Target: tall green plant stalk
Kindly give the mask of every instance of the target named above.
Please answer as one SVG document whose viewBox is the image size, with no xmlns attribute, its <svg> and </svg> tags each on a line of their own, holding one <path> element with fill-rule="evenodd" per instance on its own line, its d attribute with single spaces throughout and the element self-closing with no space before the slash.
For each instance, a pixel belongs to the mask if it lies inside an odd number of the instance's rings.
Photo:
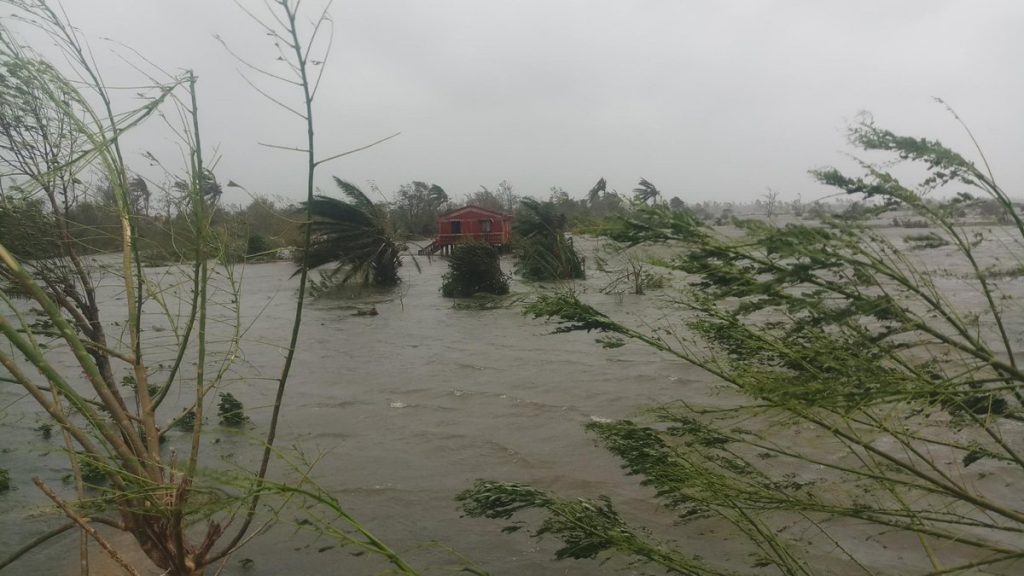
<svg viewBox="0 0 1024 576">
<path fill-rule="evenodd" d="M 129 352 L 119 352 L 106 342 L 95 299 L 95 287 L 76 253 L 77 247 L 63 226 L 64 255 L 74 263 L 75 277 L 39 282 L 35 274 L 4 246 L 0 246 L 0 274 L 39 306 L 73 356 L 99 401 L 86 398 L 52 362 L 32 336 L 33 328 L 4 294 L 3 298 L 18 319 L 18 326 L 0 316 L 0 331 L 28 363 L 41 372 L 49 383 L 50 398 L 13 356 L 0 352 L 0 362 L 76 443 L 78 449 L 69 449 L 73 469 L 77 470 L 77 453 L 104 473 L 113 485 L 107 499 L 118 517 L 85 519 L 37 480 L 37 484 L 89 535 L 115 556 L 88 522 L 101 522 L 133 535 L 146 555 L 169 574 L 188 575 L 201 572 L 211 548 L 222 530 L 219 524 L 211 521 L 201 543 L 192 544 L 186 519 L 191 513 L 191 486 L 198 455 L 199 428 L 193 429 L 193 449 L 185 473 L 178 471 L 173 453 L 166 461 L 158 446 L 162 432 L 156 424 L 157 400 L 149 395 L 148 370 L 143 359 L 141 312 L 146 279 L 139 264 L 136 220 L 127 191 L 127 173 L 120 147 L 121 136 L 156 112 L 184 80 L 178 78 L 156 86 L 156 95 L 137 110 L 116 114 L 104 83 L 73 27 L 45 2 L 11 2 L 63 49 L 78 76 L 87 79 L 82 90 L 47 62 L 18 48 L 5 29 L 2 36 L 5 62 L 26 73 L 21 80 L 39 91 L 39 106 L 62 118 L 80 139 L 82 148 L 69 148 L 62 162 L 46 166 L 48 173 L 26 173 L 51 199 L 54 193 L 45 187 L 56 181 L 71 181 L 82 171 L 96 166 L 110 183 L 121 226 L 121 263 L 128 314 Z M 192 99 L 193 141 L 193 187 L 200 199 L 192 203 L 199 212 L 197 237 L 206 238 L 200 182 L 204 172 L 199 139 L 194 77 L 187 77 Z M 125 363 L 134 375 L 135 406 L 129 406 L 119 394 L 111 362 Z M 201 358 L 205 347 L 206 267 L 202 242 L 196 263 L 201 276 L 196 296 L 201 307 L 199 345 Z M 197 403 L 201 411 L 203 379 L 199 378 Z M 43 142 L 54 143 L 49 133 L 39 132 Z M 99 104 L 97 109 L 83 90 L 90 91 Z M 65 217 L 51 201 L 58 222 Z M 69 416 L 61 406 L 65 398 L 71 408 Z M 75 297 L 78 289 L 88 295 L 85 300 Z M 179 345 L 189 347 L 188 336 Z M 83 570 L 89 570 L 83 555 Z"/>
<path fill-rule="evenodd" d="M 16 157 L 24 175 L 47 194 L 56 217 L 61 219 L 58 183 L 74 182 L 83 170 L 97 168 L 109 182 L 117 212 L 121 238 L 121 268 L 128 311 L 128 351 L 107 343 L 95 298 L 95 287 L 65 226 L 61 228 L 63 254 L 73 265 L 48 269 L 0 244 L 0 279 L 39 306 L 52 329 L 47 334 L 62 339 L 92 391 L 85 392 L 73 383 L 79 377 L 63 374 L 34 336 L 36 328 L 17 308 L 4 288 L 0 296 L 14 317 L 0 316 L 0 333 L 16 353 L 0 352 L 0 363 L 10 377 L 3 380 L 21 385 L 73 441 L 72 467 L 77 469 L 77 454 L 108 477 L 111 485 L 100 499 L 116 516 L 83 515 L 40 482 L 40 488 L 89 536 L 119 562 L 124 559 L 88 524 L 101 523 L 132 534 L 144 554 L 168 575 L 191 576 L 235 551 L 246 538 L 262 495 L 270 490 L 266 480 L 282 409 L 284 393 L 298 344 L 309 267 L 303 265 L 292 334 L 278 386 L 261 462 L 247 498 L 243 523 L 218 553 L 212 551 L 223 535 L 224 523 L 215 513 L 234 509 L 236 501 L 229 498 L 207 503 L 194 502 L 196 476 L 200 469 L 205 398 L 221 384 L 237 352 L 241 326 L 237 279 L 229 266 L 225 274 L 236 296 L 234 334 L 217 370 L 209 370 L 211 359 L 207 334 L 211 256 L 219 253 L 211 225 L 219 189 L 203 157 L 196 80 L 192 73 L 157 84 L 153 98 L 136 110 L 118 114 L 89 53 L 64 15 L 40 0 L 10 0 L 10 4 L 32 16 L 28 20 L 57 42 L 84 84 L 71 83 L 57 68 L 23 50 L 0 28 L 0 52 L 38 96 L 39 109 L 22 116 L 16 100 L 0 100 L 0 134 L 10 143 L 6 150 L 30 150 L 25 134 L 39 134 L 43 145 L 63 146 L 63 156 L 48 164 Z M 185 195 L 190 212 L 194 247 L 188 312 L 183 331 L 164 298 L 160 287 L 144 276 L 139 256 L 137 203 L 129 199 L 128 172 L 121 152 L 120 137 L 152 115 L 169 99 L 177 101 L 185 124 L 177 131 L 189 151 L 189 181 L 178 180 L 174 187 Z M 290 83 L 302 89 L 307 137 L 307 198 L 312 198 L 316 167 L 377 143 L 317 160 L 314 145 L 313 102 L 321 74 L 309 74 L 311 53 L 318 35 L 329 25 L 328 4 L 315 22 L 307 44 L 300 43 L 298 2 L 275 0 L 272 22 L 283 26 L 275 37 L 291 51 L 296 79 Z M 167 313 L 177 339 L 168 378 L 151 394 L 141 327 L 142 311 L 148 288 L 151 299 Z M 182 384 L 181 367 L 191 349 L 198 355 L 192 405 L 161 429 L 156 414 L 174 384 Z M 180 467 L 175 452 L 165 456 L 160 449 L 160 437 L 186 414 L 193 414 L 188 460 Z M 404 574 L 415 573 L 406 563 L 348 514 L 340 514 L 346 524 Z M 47 133 L 19 125 L 51 115 L 67 122 L 63 130 L 76 137 L 77 147 L 62 143 L 63 131 Z M 131 407 L 118 392 L 114 363 L 131 369 L 135 404 Z M 48 533 L 15 553 L 15 558 L 64 531 Z M 24 365 L 32 366 L 49 384 L 38 384 Z M 193 525 L 199 519 L 208 521 L 205 532 L 199 534 Z M 337 501 L 321 498 L 322 502 L 340 511 Z M 184 85 L 188 97 L 178 99 L 175 92 Z"/>
<path fill-rule="evenodd" d="M 314 33 L 308 44 L 300 42 L 296 6 L 287 0 L 278 0 L 277 4 L 284 18 L 282 23 L 283 30 L 275 30 L 262 21 L 258 21 L 291 49 L 291 54 L 298 77 L 297 83 L 301 88 L 305 113 L 300 115 L 305 122 L 307 141 L 305 150 L 306 160 L 306 181 L 307 197 L 306 222 L 312 219 L 310 204 L 314 194 L 314 180 L 317 164 L 315 150 L 315 127 L 313 115 L 314 90 L 311 86 L 308 70 L 309 51 L 315 39 L 316 33 L 327 20 L 327 6 L 316 23 Z M 262 492 L 261 488 L 266 477 L 274 446 L 286 387 L 295 355 L 301 327 L 308 272 L 304 264 L 301 269 L 294 319 L 286 355 L 278 381 L 270 422 L 260 463 L 255 479 L 256 489 L 251 499 L 241 526 L 222 551 L 214 556 L 214 562 L 232 553 L 237 545 L 242 541 L 252 524 Z M 308 250 L 311 239 L 311 232 L 308 225 L 303 239 L 304 255 Z"/>
<path fill-rule="evenodd" d="M 330 42 L 324 55 L 318 58 L 321 68 L 315 78 L 311 77 L 311 53 L 323 27 L 332 25 L 328 13 L 332 2 L 327 3 L 314 24 L 308 40 L 301 39 L 298 18 L 298 3 L 287 0 L 275 0 L 277 11 L 267 22 L 240 5 L 266 32 L 288 48 L 286 55 L 290 61 L 290 67 L 297 77 L 286 79 L 239 59 L 249 68 L 271 78 L 283 81 L 301 89 L 303 110 L 297 111 L 255 88 L 276 104 L 298 116 L 304 121 L 306 130 L 306 148 L 275 147 L 301 151 L 306 157 L 306 188 L 305 221 L 297 300 L 292 329 L 284 362 L 278 381 L 269 427 L 259 468 L 255 478 L 255 486 L 242 523 L 234 535 L 218 554 L 214 554 L 212 562 L 228 557 L 242 543 L 252 525 L 259 502 L 264 492 L 267 474 L 274 448 L 285 392 L 298 344 L 308 279 L 310 246 L 312 238 L 313 203 L 315 191 L 315 176 L 317 168 L 325 163 L 368 148 L 394 137 L 389 137 L 359 148 L 318 159 L 316 151 L 313 105 L 323 69 L 322 62 L 326 61 L 330 50 Z M 403 573 L 415 574 L 400 558 L 384 548 L 375 548 Z M 370 534 L 353 518 L 345 515 L 344 520 L 364 534 Z"/>
</svg>

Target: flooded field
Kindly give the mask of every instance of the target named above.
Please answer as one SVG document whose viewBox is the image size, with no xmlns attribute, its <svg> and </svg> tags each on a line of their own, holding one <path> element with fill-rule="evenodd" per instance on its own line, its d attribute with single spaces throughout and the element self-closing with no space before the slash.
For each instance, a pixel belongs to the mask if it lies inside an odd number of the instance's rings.
<svg viewBox="0 0 1024 576">
<path fill-rule="evenodd" d="M 470 561 L 496 575 L 562 574 L 571 575 L 660 573 L 616 561 L 607 563 L 552 560 L 557 541 L 532 541 L 525 532 L 502 534 L 503 522 L 462 518 L 453 497 L 479 478 L 521 481 L 571 497 L 609 495 L 627 520 L 650 527 L 656 534 L 685 542 L 684 549 L 730 557 L 732 542 L 716 525 L 707 523 L 673 530 L 671 517 L 652 504 L 652 492 L 621 471 L 617 460 L 598 445 L 582 428 L 592 420 L 629 417 L 646 405 L 681 399 L 703 406 L 735 399 L 701 371 L 635 343 L 604 351 L 590 334 L 553 335 L 552 325 L 523 316 L 520 305 L 490 310 L 457 309 L 439 293 L 445 260 L 420 258 L 420 271 L 408 260 L 402 270 L 404 280 L 397 292 L 315 300 L 308 305 L 277 444 L 285 454 L 319 461 L 310 474 L 374 533 L 427 573 L 454 573 Z M 252 424 L 238 432 L 216 426 L 216 415 L 208 420 L 206 466 L 228 470 L 258 461 L 260 437 L 266 427 L 293 314 L 296 283 L 290 263 L 270 263 L 236 269 L 241 298 L 220 291 L 216 334 L 224 351 L 236 305 L 243 328 L 240 353 L 223 387 L 243 401 Z M 57 435 L 45 441 L 36 429 L 43 420 L 33 404 L 7 385 L 0 394 L 5 434 L 0 466 L 10 469 L 16 490 L 0 496 L 0 557 L 60 521 L 28 478 L 32 473 L 59 487 L 68 467 Z M 286 509 L 270 532 L 262 535 L 228 562 L 225 574 L 373 574 L 387 567 L 375 559 L 360 557 L 296 526 L 302 511 Z M 638 324 L 671 323 L 670 289 L 641 296 L 600 292 L 610 279 L 588 258 L 589 278 L 575 287 L 608 315 Z M 13 574 L 77 574 L 76 536 L 68 534 L 34 552 L 9 570 Z M 152 306 L 143 325 L 150 337 L 170 339 L 167 323 Z M 104 293 L 110 321 L 122 316 L 116 279 L 108 276 Z M 954 293 L 962 283 L 954 270 L 938 281 L 943 291 Z M 512 291 L 525 295 L 550 287 L 527 285 L 515 280 Z M 898 551 L 877 566 L 889 570 L 901 566 Z M 1011 316 L 1012 334 L 1024 333 L 1024 317 Z M 277 460 L 271 477 L 288 478 L 291 473 Z M 183 450 L 188 439 L 178 433 L 168 444 Z M 167 354 L 156 349 L 149 363 L 157 368 Z M 979 295 L 965 292 L 956 298 L 970 305 Z M 373 305 L 379 315 L 356 315 Z M 174 273 L 169 271 L 162 284 L 173 285 Z M 739 557 L 736 567 L 749 567 L 748 559 Z M 187 397 L 171 399 L 184 407 Z"/>
</svg>

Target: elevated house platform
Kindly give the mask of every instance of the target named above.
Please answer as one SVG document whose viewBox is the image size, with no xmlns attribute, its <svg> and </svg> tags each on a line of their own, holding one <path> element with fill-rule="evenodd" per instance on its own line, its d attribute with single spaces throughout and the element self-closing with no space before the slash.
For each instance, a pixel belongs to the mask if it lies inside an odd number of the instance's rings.
<svg viewBox="0 0 1024 576">
<path fill-rule="evenodd" d="M 506 250 L 510 245 L 512 215 L 491 210 L 472 205 L 469 205 L 438 216 L 438 234 L 430 244 L 419 250 L 419 255 L 429 255 L 437 253 L 448 254 L 454 245 L 464 241 L 473 240 L 485 242 L 501 250 Z"/>
</svg>

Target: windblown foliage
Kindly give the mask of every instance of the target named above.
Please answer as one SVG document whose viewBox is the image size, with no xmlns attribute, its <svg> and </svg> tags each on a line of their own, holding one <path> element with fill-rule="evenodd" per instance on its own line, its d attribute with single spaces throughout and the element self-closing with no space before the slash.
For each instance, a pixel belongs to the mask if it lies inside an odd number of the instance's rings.
<svg viewBox="0 0 1024 576">
<path fill-rule="evenodd" d="M 338 264 L 334 274 L 341 274 L 341 284 L 354 279 L 365 285 L 392 286 L 400 282 L 398 269 L 401 265 L 401 254 L 407 246 L 399 240 L 385 209 L 373 203 L 358 187 L 335 177 L 336 184 L 349 201 L 318 195 L 308 204 L 314 216 L 309 226 L 313 235 L 308 253 L 297 258 L 311 269 L 331 263 Z"/>
<path fill-rule="evenodd" d="M 657 204 L 662 195 L 661 193 L 654 184 L 643 178 L 642 177 L 636 188 L 633 189 L 634 197 L 634 201 L 639 204 L 646 204 L 648 203 Z"/>
<path fill-rule="evenodd" d="M 603 331 L 605 345 L 634 338 L 705 370 L 748 397 L 749 402 L 712 410 L 681 402 L 652 408 L 640 422 L 593 423 L 588 429 L 687 526 L 717 518 L 726 521 L 749 545 L 751 568 L 771 566 L 781 574 L 889 574 L 884 541 L 901 547 L 899 574 L 951 574 L 983 569 L 1014 572 L 1024 556 L 1024 512 L 1017 494 L 1024 485 L 1024 373 L 1018 365 L 1020 294 L 990 273 L 1002 258 L 1021 262 L 1024 234 L 1020 213 L 987 171 L 935 141 L 903 137 L 865 122 L 851 128 L 850 141 L 865 150 L 890 152 L 900 161 L 920 163 L 930 174 L 919 186 L 906 186 L 883 166 L 864 163 L 866 175 L 851 178 L 831 168 L 812 172 L 820 180 L 866 202 L 876 214 L 907 209 L 928 222 L 934 236 L 911 257 L 882 232 L 854 220 L 827 217 L 818 225 L 774 225 L 759 221 L 737 221 L 742 237 L 720 235 L 686 213 L 645 206 L 605 230 L 610 237 L 632 244 L 670 242 L 681 248 L 672 265 L 691 279 L 676 302 L 685 331 L 640 330 L 610 318 L 569 293 L 544 297 L 529 309 L 535 316 L 557 318 L 560 331 Z M 492 495 L 533 490 L 511 483 L 481 483 L 460 497 L 472 515 L 505 518 L 523 508 L 543 508 L 550 514 L 542 528 L 566 540 L 561 556 L 592 557 L 601 552 L 631 554 L 679 574 L 719 574 L 734 571 L 744 559 L 712 557 L 683 543 L 672 553 L 687 560 L 685 567 L 648 552 L 650 546 L 618 537 L 638 530 L 577 515 L 572 527 L 556 523 L 565 514 L 552 505 L 553 497 L 510 500 Z M 978 200 L 962 191 L 967 186 L 1001 208 L 1008 227 L 991 230 L 959 226 L 954 216 Z M 953 301 L 943 270 L 958 265 L 974 301 Z M 925 196 L 940 186 L 954 186 L 955 197 L 938 203 Z M 591 534 L 585 553 L 570 553 L 581 530 Z"/>
<path fill-rule="evenodd" d="M 517 259 L 515 266 L 517 273 L 530 280 L 551 280 L 584 278 L 584 272 L 582 259 L 575 249 L 571 240 L 566 238 L 567 218 L 550 202 L 542 202 L 526 197 L 521 202 L 513 224 L 513 231 L 515 235 L 514 246 Z"/>
<path fill-rule="evenodd" d="M 397 197 L 391 212 L 394 223 L 394 228 L 412 236 L 428 236 L 437 232 L 437 217 L 443 206 L 447 205 L 450 199 L 444 189 L 437 185 L 419 181 L 413 181 L 400 187 L 396 194 Z"/>
</svg>

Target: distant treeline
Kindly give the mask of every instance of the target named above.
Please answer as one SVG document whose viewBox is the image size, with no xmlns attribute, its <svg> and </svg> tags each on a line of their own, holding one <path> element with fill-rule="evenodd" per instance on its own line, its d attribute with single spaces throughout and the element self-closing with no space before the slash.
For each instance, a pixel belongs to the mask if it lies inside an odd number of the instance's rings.
<svg viewBox="0 0 1024 576">
<path fill-rule="evenodd" d="M 609 189 L 603 177 L 583 197 L 573 198 L 567 190 L 557 186 L 550 189 L 544 206 L 564 216 L 570 230 L 586 232 L 613 216 L 626 214 L 639 204 L 664 205 L 675 211 L 688 211 L 703 221 L 720 225 L 729 223 L 735 217 L 774 217 L 783 215 L 809 220 L 835 216 L 857 219 L 870 218 L 874 207 L 861 202 L 839 201 L 805 203 L 800 200 L 783 201 L 772 191 L 749 203 L 717 202 L 686 203 L 677 196 L 666 197 L 654 184 L 642 178 L 628 194 Z M 56 214 L 64 214 L 69 230 L 85 254 L 120 250 L 122 240 L 117 213 L 109 184 L 102 182 L 87 187 L 79 181 L 61 199 L 66 205 L 54 210 L 43 195 L 30 193 L 16 185 L 0 186 L 0 243 L 37 258 L 52 256 L 57 242 Z M 274 259 L 280 250 L 301 244 L 301 206 L 255 196 L 246 206 L 219 203 L 223 188 L 211 172 L 203 181 L 204 195 L 212 200 L 211 225 L 219 234 L 220 257 L 228 261 Z M 170 263 L 188 258 L 195 250 L 185 182 L 175 182 L 163 188 L 158 201 L 154 203 L 148 182 L 138 175 L 129 182 L 131 209 L 136 216 L 140 253 L 148 264 Z M 506 213 L 518 213 L 523 196 L 517 193 L 509 182 L 503 181 L 492 189 L 485 187 L 464 196 L 455 202 L 441 186 L 413 180 L 388 196 L 371 183 L 371 190 L 384 199 L 394 228 L 407 239 L 426 238 L 436 233 L 438 215 L 469 204 Z M 961 215 L 997 222 L 998 210 L 984 201 L 965 204 Z M 894 225 L 914 228 L 914 222 L 895 219 Z"/>
</svg>

